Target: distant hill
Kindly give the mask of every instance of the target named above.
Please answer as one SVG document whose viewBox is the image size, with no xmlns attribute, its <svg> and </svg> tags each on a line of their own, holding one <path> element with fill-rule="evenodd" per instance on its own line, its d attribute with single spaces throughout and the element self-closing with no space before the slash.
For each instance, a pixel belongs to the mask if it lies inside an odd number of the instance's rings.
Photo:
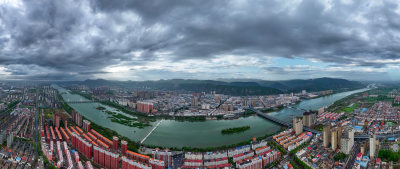
<svg viewBox="0 0 400 169">
<path fill-rule="evenodd" d="M 276 88 L 282 90 L 282 91 L 299 92 L 302 90 L 312 91 L 333 90 L 352 89 L 365 87 L 365 85 L 359 82 L 355 81 L 350 81 L 345 79 L 329 78 L 323 77 L 325 78 L 307 79 L 306 80 L 298 79 L 293 80 L 277 81 L 273 82 L 269 81 L 260 81 L 261 86 Z"/>
<path fill-rule="evenodd" d="M 275 81 L 269 81 L 253 79 L 249 79 L 249 81 L 244 80 L 234 81 L 201 80 L 179 79 L 149 81 L 112 81 L 101 79 L 80 81 L 68 82 L 63 82 L 66 84 L 79 84 L 86 85 L 90 87 L 109 86 L 137 89 L 171 90 L 178 91 L 180 90 L 196 92 L 208 92 L 215 91 L 220 94 L 241 95 L 263 95 L 284 93 L 293 92 L 299 92 L 302 90 L 312 91 L 333 90 L 337 90 L 361 88 L 365 86 L 365 85 L 359 82 L 346 80 L 347 79 L 325 78 L 317 78 L 315 79 Z"/>
<path fill-rule="evenodd" d="M 344 79 L 322 77 L 324 78 L 308 79 L 296 79 L 292 80 L 274 81 L 259 80 L 255 79 L 250 79 L 246 82 L 245 79 L 237 79 L 241 83 L 246 83 L 255 82 L 261 86 L 273 88 L 286 92 L 299 92 L 303 90 L 311 91 L 334 90 L 350 89 L 361 88 L 366 86 L 367 84 L 356 81 L 351 81 Z M 236 79 L 220 79 L 222 81 L 234 83 L 239 83 L 237 82 L 231 82 Z"/>
<path fill-rule="evenodd" d="M 347 89 L 360 88 L 365 86 L 361 83 L 356 81 L 350 81 L 345 79 L 325 78 L 316 78 L 318 79 L 299 80 L 295 80 L 281 81 L 280 83 L 284 84 L 282 85 L 288 86 L 288 90 L 295 91 L 307 90 L 308 91 L 317 91 L 328 90 L 333 89 L 331 90 Z"/>
</svg>

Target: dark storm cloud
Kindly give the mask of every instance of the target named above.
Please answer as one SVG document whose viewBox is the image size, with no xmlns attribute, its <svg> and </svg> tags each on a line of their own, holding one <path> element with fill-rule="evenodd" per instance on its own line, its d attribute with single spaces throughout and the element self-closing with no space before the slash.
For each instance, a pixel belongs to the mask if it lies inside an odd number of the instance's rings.
<svg viewBox="0 0 400 169">
<path fill-rule="evenodd" d="M 151 32 L 152 28 L 140 25 L 140 23 L 129 23 L 130 17 L 120 13 L 109 14 L 107 13 L 94 13 L 87 2 L 83 1 L 60 1 L 44 0 L 42 1 L 23 1 L 23 7 L 7 7 L 3 6 L 0 8 L 1 22 L 0 34 L 4 36 L 0 41 L 1 50 L 0 55 L 0 64 L 7 68 L 11 65 L 37 65 L 40 70 L 30 69 L 8 69 L 14 74 L 27 74 L 27 72 L 16 72 L 19 71 L 45 71 L 45 68 L 65 73 L 66 75 L 73 76 L 77 74 L 83 74 L 87 75 L 94 74 L 86 72 L 98 72 L 106 66 L 119 63 L 123 61 L 128 61 L 135 57 L 129 53 L 138 50 L 143 51 L 144 59 L 149 58 L 156 49 L 166 41 L 157 31 Z M 115 30 L 115 27 L 122 27 L 123 30 Z M 100 15 L 105 18 L 94 18 Z"/>
<path fill-rule="evenodd" d="M 398 62 L 390 63 L 388 59 L 399 60 L 400 24 L 398 4 L 389 2 L 370 2 L 358 1 L 351 4 L 344 4 L 339 1 L 328 2 L 307 0 L 301 1 L 242 1 L 222 0 L 216 1 L 206 0 L 202 1 L 192 0 L 179 1 L 175 0 L 118 0 L 114 1 L 104 0 L 42 0 L 38 1 L 24 0 L 18 5 L 0 5 L 0 62 L 14 78 L 19 77 L 33 78 L 80 79 L 89 78 L 97 74 L 107 74 L 105 67 L 119 64 L 151 66 L 146 65 L 146 61 L 168 60 L 178 62 L 187 59 L 211 59 L 218 56 L 231 55 L 292 58 L 297 57 L 317 60 L 331 63 L 364 67 L 382 68 L 389 64 L 399 64 Z M 304 69 L 303 73 L 314 73 Z M 285 69 L 277 67 L 274 71 Z M 159 55 L 166 52 L 168 55 Z"/>
<path fill-rule="evenodd" d="M 310 58 L 316 58 L 323 61 L 341 63 L 353 63 L 363 66 L 370 66 L 381 67 L 384 63 L 363 62 L 355 59 L 360 58 L 374 59 L 379 58 L 387 59 L 400 58 L 392 45 L 400 39 L 392 37 L 393 33 L 399 33 L 399 14 L 395 12 L 398 5 L 383 1 L 383 5 L 370 6 L 369 2 L 355 2 L 349 5 L 342 4 L 338 1 L 333 1 L 331 10 L 319 1 L 304 0 L 298 4 L 289 4 L 284 7 L 284 2 L 278 1 L 191 1 L 148 1 L 122 1 L 114 2 L 102 0 L 99 1 L 92 1 L 94 8 L 103 11 L 109 11 L 132 10 L 139 13 L 145 21 L 158 22 L 172 26 L 175 34 L 181 34 L 185 37 L 178 42 L 165 47 L 173 50 L 175 56 L 179 59 L 212 57 L 219 54 L 243 54 L 260 53 L 265 55 L 290 58 L 296 56 Z M 365 24 L 358 22 L 355 17 L 363 17 L 369 21 Z M 364 32 L 371 40 L 364 39 Z M 377 42 L 379 46 L 370 46 Z M 384 32 L 382 37 L 379 32 Z M 325 51 L 330 54 L 321 53 Z M 289 10 L 286 8 L 294 8 Z"/>
</svg>

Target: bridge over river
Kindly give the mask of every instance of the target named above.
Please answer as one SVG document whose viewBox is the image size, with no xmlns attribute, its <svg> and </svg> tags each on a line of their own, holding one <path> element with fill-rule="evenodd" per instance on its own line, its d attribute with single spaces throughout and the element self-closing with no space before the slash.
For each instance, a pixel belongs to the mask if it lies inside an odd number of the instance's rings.
<svg viewBox="0 0 400 169">
<path fill-rule="evenodd" d="M 71 100 L 67 99 L 69 100 L 64 101 L 66 100 L 62 101 L 59 102 L 61 103 L 76 104 L 87 103 L 93 103 L 98 102 L 92 99 L 92 100 L 85 99 L 77 100 Z"/>
<path fill-rule="evenodd" d="M 251 107 L 248 109 L 254 112 L 259 116 L 283 126 L 289 127 L 293 127 L 293 125 L 291 122 L 287 122 L 276 118 L 272 116 L 266 114 L 262 112 Z M 400 133 L 393 133 L 395 134 L 390 134 L 376 135 L 376 138 L 384 138 L 399 137 L 400 135 Z M 355 135 L 355 140 L 360 140 L 369 139 L 370 137 L 370 135 L 364 134 L 362 135 Z M 310 132 L 311 132 L 314 134 L 320 134 L 323 132 L 316 130 L 312 129 L 308 127 L 303 127 L 303 130 Z"/>
</svg>

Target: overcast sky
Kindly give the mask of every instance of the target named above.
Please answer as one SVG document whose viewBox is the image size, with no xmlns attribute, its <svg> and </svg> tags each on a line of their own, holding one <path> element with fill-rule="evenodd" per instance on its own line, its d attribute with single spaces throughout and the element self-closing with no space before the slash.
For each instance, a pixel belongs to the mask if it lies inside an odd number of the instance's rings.
<svg viewBox="0 0 400 169">
<path fill-rule="evenodd" d="M 10 0 L 0 0 L 0 78 L 6 79 L 65 80 L 79 80 L 99 78 L 114 80 L 150 80 L 180 78 L 190 79 L 251 78 L 270 80 L 299 79 L 326 77 L 335 77 L 356 80 L 400 80 L 400 7 L 398 2 L 372 0 L 368 1 L 334 0 L 289 0 L 178 0 Z"/>
</svg>

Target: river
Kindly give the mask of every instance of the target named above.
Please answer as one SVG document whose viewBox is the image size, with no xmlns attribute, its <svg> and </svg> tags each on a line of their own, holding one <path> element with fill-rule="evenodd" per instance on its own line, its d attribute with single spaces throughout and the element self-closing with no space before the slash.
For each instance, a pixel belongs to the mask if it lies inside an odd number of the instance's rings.
<svg viewBox="0 0 400 169">
<path fill-rule="evenodd" d="M 97 103 L 82 103 L 78 104 L 68 104 L 88 119 L 101 126 L 115 130 L 120 134 L 129 138 L 134 141 L 140 141 L 146 137 L 146 139 L 142 144 L 149 145 L 156 145 L 164 147 L 197 147 L 201 148 L 208 147 L 214 147 L 233 144 L 250 139 L 253 137 L 258 137 L 278 131 L 281 127 L 272 122 L 266 120 L 257 116 L 243 117 L 232 120 L 210 120 L 202 122 L 194 122 L 169 120 L 157 121 L 152 123 L 152 127 L 147 127 L 140 129 L 126 126 L 116 123 L 111 122 L 106 113 L 96 108 L 100 105 L 111 111 L 118 111 L 113 108 Z M 291 106 L 294 108 L 285 108 L 277 112 L 271 112 L 270 115 L 286 121 L 291 121 L 292 117 L 302 115 L 304 109 L 310 109 L 315 110 L 327 106 L 340 99 L 352 94 L 368 90 L 367 88 L 357 90 L 339 93 L 331 95 L 303 101 L 298 104 Z M 88 100 L 79 95 L 70 94 L 66 89 L 53 85 L 61 93 L 65 101 L 75 101 Z M 251 129 L 239 134 L 222 135 L 220 130 L 227 128 L 243 126 L 248 124 Z M 157 124 L 158 127 L 153 130 L 153 127 Z M 153 133 L 149 134 L 150 130 Z"/>
</svg>

